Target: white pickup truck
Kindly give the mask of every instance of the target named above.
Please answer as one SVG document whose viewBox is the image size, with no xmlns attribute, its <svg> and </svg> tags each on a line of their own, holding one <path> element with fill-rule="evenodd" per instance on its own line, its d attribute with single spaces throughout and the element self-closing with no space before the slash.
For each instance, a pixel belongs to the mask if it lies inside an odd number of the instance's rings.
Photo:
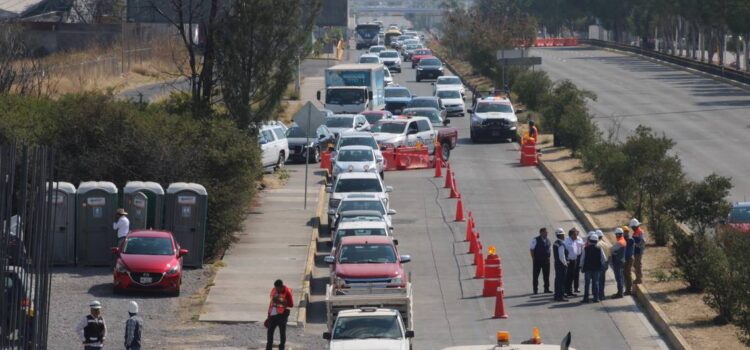
<svg viewBox="0 0 750 350">
<path fill-rule="evenodd" d="M 407 283 L 405 288 L 362 287 L 347 289 L 333 289 L 332 285 L 327 286 L 326 302 L 329 331 L 324 333 L 323 337 L 330 341 L 329 350 L 336 350 L 346 349 L 351 350 L 411 350 L 411 340 L 414 336 L 412 308 L 412 294 L 411 283 Z"/>
</svg>

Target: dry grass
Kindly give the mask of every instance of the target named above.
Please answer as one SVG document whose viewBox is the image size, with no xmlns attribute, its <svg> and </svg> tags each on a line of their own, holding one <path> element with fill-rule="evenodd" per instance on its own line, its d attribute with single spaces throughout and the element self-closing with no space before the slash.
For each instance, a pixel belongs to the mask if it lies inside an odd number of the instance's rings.
<svg viewBox="0 0 750 350">
<path fill-rule="evenodd" d="M 669 247 L 656 247 L 651 244 L 644 256 L 644 283 L 652 298 L 669 317 L 671 325 L 677 328 L 694 349 L 746 349 L 737 336 L 738 328 L 732 325 L 719 326 L 713 325 L 712 320 L 717 314 L 702 302 L 702 294 L 687 292 L 685 283 L 678 279 L 665 279 L 658 276 L 669 276 L 675 267 Z M 631 215 L 626 211 L 618 209 L 615 200 L 599 187 L 591 173 L 584 171 L 580 160 L 572 157 L 568 149 L 551 147 L 550 135 L 541 135 L 547 147 L 543 147 L 543 161 L 559 180 L 566 184 L 583 208 L 593 219 L 595 224 L 608 232 L 611 240 L 613 230 L 616 226 L 626 224 Z"/>
</svg>

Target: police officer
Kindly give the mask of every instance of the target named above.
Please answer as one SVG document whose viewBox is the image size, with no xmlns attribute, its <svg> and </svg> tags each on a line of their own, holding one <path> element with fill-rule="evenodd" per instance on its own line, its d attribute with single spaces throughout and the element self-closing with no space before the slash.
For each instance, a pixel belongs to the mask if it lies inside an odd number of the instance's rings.
<svg viewBox="0 0 750 350">
<path fill-rule="evenodd" d="M 533 263 L 532 282 L 533 280 L 533 293 L 538 295 L 538 278 L 541 271 L 543 276 L 544 293 L 553 293 L 549 288 L 550 263 L 551 243 L 547 237 L 548 233 L 546 228 L 541 228 L 539 231 L 539 235 L 531 240 L 530 247 L 530 253 Z"/>
<path fill-rule="evenodd" d="M 278 327 L 279 329 L 280 340 L 278 349 L 282 350 L 285 348 L 286 336 L 286 328 L 287 322 L 290 312 L 290 308 L 294 306 L 293 301 L 292 290 L 283 284 L 283 281 L 279 279 L 274 282 L 274 287 L 271 291 L 270 296 L 270 302 L 268 312 L 268 321 L 267 342 L 266 349 L 271 350 L 272 348 L 275 329 Z"/>
<path fill-rule="evenodd" d="M 138 317 L 139 307 L 135 301 L 130 301 L 128 308 L 129 317 L 126 322 L 125 335 L 125 343 L 124 343 L 126 350 L 140 350 L 142 338 L 143 320 L 139 315 Z"/>
<path fill-rule="evenodd" d="M 558 228 L 554 231 L 557 238 L 553 245 L 552 253 L 555 265 L 555 276 L 554 285 L 555 283 L 554 298 L 555 301 L 569 301 L 564 296 L 565 292 L 566 272 L 568 265 L 568 261 L 567 257 L 568 253 L 564 243 L 565 233 L 562 228 Z"/>
<path fill-rule="evenodd" d="M 625 257 L 627 246 L 627 241 L 623 238 L 624 230 L 619 227 L 615 229 L 616 242 L 612 245 L 610 263 L 613 270 L 617 287 L 617 292 L 610 298 L 615 299 L 623 298 L 624 284 L 623 275 L 624 271 Z"/>
<path fill-rule="evenodd" d="M 100 302 L 95 300 L 90 303 L 90 314 L 85 316 L 77 325 L 75 329 L 76 333 L 82 342 L 85 350 L 99 350 L 103 348 L 106 334 L 106 325 L 104 320 L 101 315 L 101 310 L 102 306 Z"/>
</svg>

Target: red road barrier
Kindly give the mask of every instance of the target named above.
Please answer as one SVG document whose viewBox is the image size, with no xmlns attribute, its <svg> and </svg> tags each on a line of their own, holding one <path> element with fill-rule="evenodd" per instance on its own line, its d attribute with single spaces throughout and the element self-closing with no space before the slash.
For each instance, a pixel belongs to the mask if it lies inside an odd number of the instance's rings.
<svg viewBox="0 0 750 350">
<path fill-rule="evenodd" d="M 400 147 L 395 150 L 396 163 L 398 170 L 417 169 L 422 169 L 429 168 L 431 162 L 428 147 Z"/>
<path fill-rule="evenodd" d="M 501 274 L 500 271 L 500 258 L 495 254 L 488 254 L 485 263 L 483 293 L 483 297 L 489 297 L 493 295 L 497 290 L 500 285 Z"/>
<path fill-rule="evenodd" d="M 521 157 L 520 161 L 522 166 L 533 166 L 538 165 L 538 156 L 536 148 L 533 139 L 527 139 L 525 143 L 521 147 Z"/>
<path fill-rule="evenodd" d="M 328 171 L 328 176 L 332 176 L 332 171 L 331 152 L 329 151 L 322 151 L 324 152 L 320 152 L 320 168 Z"/>
<path fill-rule="evenodd" d="M 574 37 L 568 37 L 566 38 L 536 38 L 533 42 L 533 47 L 551 47 L 572 46 L 578 46 L 578 39 Z M 522 43 L 526 44 L 525 42 L 521 42 Z M 525 45 L 522 46 L 525 47 Z"/>
<path fill-rule="evenodd" d="M 397 170 L 397 161 L 396 154 L 394 148 L 387 148 L 381 152 L 383 156 L 384 160 L 384 169 L 387 171 Z"/>
</svg>

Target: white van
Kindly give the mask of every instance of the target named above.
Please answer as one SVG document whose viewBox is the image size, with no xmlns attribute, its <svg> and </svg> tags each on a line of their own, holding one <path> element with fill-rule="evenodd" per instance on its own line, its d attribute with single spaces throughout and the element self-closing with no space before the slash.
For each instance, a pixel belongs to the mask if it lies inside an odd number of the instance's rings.
<svg viewBox="0 0 750 350">
<path fill-rule="evenodd" d="M 262 153 L 261 163 L 263 167 L 273 167 L 275 170 L 283 167 L 289 156 L 289 150 L 288 141 L 286 137 L 286 127 L 282 123 L 272 122 L 262 126 L 259 133 L 259 141 Z"/>
</svg>

